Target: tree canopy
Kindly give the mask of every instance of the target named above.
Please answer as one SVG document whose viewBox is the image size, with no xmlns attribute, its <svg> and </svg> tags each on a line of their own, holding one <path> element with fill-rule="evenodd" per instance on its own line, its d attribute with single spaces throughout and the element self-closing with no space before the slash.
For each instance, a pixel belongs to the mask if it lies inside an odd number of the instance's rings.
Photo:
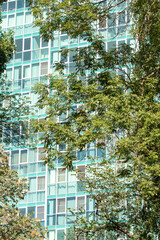
<svg viewBox="0 0 160 240">
<path fill-rule="evenodd" d="M 73 39 L 78 38 L 88 42 L 84 47 L 72 50 L 67 47 L 61 50 L 61 60 L 55 64 L 55 70 L 59 71 L 59 75 L 51 75 L 47 83 L 41 83 L 34 88 L 39 95 L 38 107 L 42 108 L 47 107 L 46 118 L 33 122 L 35 131 L 42 132 L 41 140 L 48 155 L 46 162 L 51 166 L 56 159 L 60 158 L 64 166 L 72 168 L 72 164 L 76 157 L 77 152 L 87 149 L 94 143 L 96 149 L 104 149 L 108 156 L 100 156 L 106 158 L 104 166 L 105 172 L 94 169 L 95 179 L 93 178 L 94 187 L 90 181 L 90 177 L 85 180 L 88 185 L 86 189 L 96 201 L 99 206 L 96 222 L 89 222 L 83 219 L 76 226 L 75 231 L 82 231 L 91 238 L 101 230 L 112 230 L 119 232 L 118 228 L 113 228 L 114 222 L 118 223 L 118 227 L 124 224 L 123 229 L 134 239 L 155 239 L 159 233 L 159 199 L 160 193 L 159 142 L 160 136 L 159 127 L 160 113 L 159 108 L 160 40 L 160 25 L 159 21 L 160 13 L 160 4 L 159 0 L 141 1 L 113 1 L 80 1 L 74 0 L 61 2 L 57 1 L 38 1 L 30 2 L 35 19 L 35 25 L 40 27 L 40 32 L 46 40 L 50 39 L 54 41 L 55 31 L 65 31 Z M 115 37 L 123 32 L 131 30 L 135 44 L 122 44 L 116 47 L 113 43 L 107 45 L 106 52 L 104 40 L 98 28 L 106 17 L 108 21 L 108 31 L 111 26 L 115 26 L 113 21 L 121 21 L 124 16 L 123 29 L 115 28 Z M 65 57 L 73 53 L 74 71 L 69 74 L 65 74 Z M 119 208 L 114 210 L 114 205 L 121 201 L 120 191 L 124 195 L 129 207 L 123 208 L 121 217 Z M 109 165 L 122 163 L 117 172 L 109 173 Z M 111 198 L 113 205 L 104 206 Z M 99 229 L 101 221 L 104 225 Z"/>
</svg>

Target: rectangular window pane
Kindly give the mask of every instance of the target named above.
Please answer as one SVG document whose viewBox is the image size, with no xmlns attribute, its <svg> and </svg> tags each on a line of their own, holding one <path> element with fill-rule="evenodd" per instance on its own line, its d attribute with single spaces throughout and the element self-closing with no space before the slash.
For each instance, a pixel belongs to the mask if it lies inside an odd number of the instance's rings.
<svg viewBox="0 0 160 240">
<path fill-rule="evenodd" d="M 24 39 L 24 50 L 29 50 L 31 47 L 31 38 L 28 38 Z"/>
<path fill-rule="evenodd" d="M 17 9 L 23 8 L 24 6 L 24 0 L 17 0 Z"/>
<path fill-rule="evenodd" d="M 14 26 L 14 15 L 9 15 L 8 18 L 8 26 L 10 27 Z"/>
<path fill-rule="evenodd" d="M 66 180 L 66 175 L 65 177 L 66 173 L 66 169 L 65 168 L 62 168 L 58 169 L 58 182 L 62 182 Z"/>
<path fill-rule="evenodd" d="M 84 177 L 85 179 L 85 165 L 81 166 L 79 166 L 77 167 L 78 171 L 77 178 L 81 180 L 83 180 Z"/>
<path fill-rule="evenodd" d="M 84 209 L 85 207 L 85 197 L 77 197 L 77 210 L 80 209 Z"/>
<path fill-rule="evenodd" d="M 19 67 L 15 67 L 14 70 L 14 80 L 18 80 L 21 79 L 22 71 L 22 67 L 21 66 Z"/>
<path fill-rule="evenodd" d="M 27 150 L 23 150 L 21 151 L 20 162 L 22 163 L 27 162 Z"/>
<path fill-rule="evenodd" d="M 32 178 L 29 178 L 29 191 L 31 192 L 35 192 L 36 190 L 36 177 Z"/>
<path fill-rule="evenodd" d="M 45 63 L 41 63 L 41 75 L 49 74 L 48 73 L 48 62 L 43 62 Z"/>
<path fill-rule="evenodd" d="M 40 219 L 44 219 L 44 206 L 41 206 L 37 207 L 37 218 Z"/>
<path fill-rule="evenodd" d="M 37 189 L 40 190 L 44 190 L 45 188 L 45 177 L 38 177 L 38 184 Z"/>
<path fill-rule="evenodd" d="M 23 78 L 29 78 L 30 76 L 30 65 L 26 65 L 28 66 L 24 66 L 23 69 Z"/>
<path fill-rule="evenodd" d="M 32 75 L 30 76 L 34 77 L 37 77 L 37 74 L 39 77 L 39 64 L 33 64 L 32 67 Z"/>
<path fill-rule="evenodd" d="M 32 46 L 33 49 L 35 50 L 40 48 L 40 40 L 39 36 L 35 36 L 37 37 L 33 37 Z"/>
<path fill-rule="evenodd" d="M 57 212 L 60 213 L 65 212 L 65 199 L 58 199 L 57 202 L 58 203 Z"/>
<path fill-rule="evenodd" d="M 25 23 L 27 24 L 31 23 L 31 12 L 26 12 L 25 15 Z"/>
<path fill-rule="evenodd" d="M 15 41 L 16 47 L 16 51 L 19 52 L 23 51 L 22 50 L 23 43 L 23 39 L 18 39 L 16 40 Z"/>
<path fill-rule="evenodd" d="M 24 14 L 22 13 L 17 13 L 16 16 L 16 24 L 17 26 L 22 25 L 23 25 Z"/>
<path fill-rule="evenodd" d="M 12 151 L 11 154 L 11 164 L 18 164 L 19 162 L 19 151 L 18 150 L 16 151 Z"/>
<path fill-rule="evenodd" d="M 29 149 L 29 156 L 28 161 L 31 162 L 36 162 L 37 160 L 37 151 L 34 149 Z"/>
</svg>

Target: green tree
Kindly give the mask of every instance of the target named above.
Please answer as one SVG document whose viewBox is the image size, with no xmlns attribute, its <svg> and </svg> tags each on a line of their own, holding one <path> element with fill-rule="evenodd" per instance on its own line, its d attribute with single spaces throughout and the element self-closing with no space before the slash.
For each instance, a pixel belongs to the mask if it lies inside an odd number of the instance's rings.
<svg viewBox="0 0 160 240">
<path fill-rule="evenodd" d="M 45 232 L 40 222 L 36 219 L 31 219 L 30 216 L 24 216 L 21 214 L 16 206 L 19 199 L 23 199 L 25 194 L 28 190 L 27 183 L 25 179 L 20 179 L 17 174 L 14 170 L 10 170 L 8 163 L 8 158 L 1 148 L 0 151 L 0 239 L 6 240 L 13 239 L 19 240 L 22 239 L 45 239 Z"/>
<path fill-rule="evenodd" d="M 50 39 L 54 40 L 54 31 L 59 30 L 67 32 L 71 39 L 78 38 L 88 42 L 86 47 L 74 49 L 63 48 L 61 61 L 56 64 L 55 71 L 59 70 L 59 75 L 50 76 L 49 84 L 41 83 L 34 88 L 39 95 L 38 107 L 43 108 L 47 106 L 46 118 L 39 121 L 34 121 L 35 132 L 42 132 L 41 140 L 48 155 L 45 162 L 51 165 L 57 158 L 61 158 L 64 166 L 72 168 L 72 164 L 76 157 L 76 152 L 88 149 L 91 143 L 95 145 L 95 149 L 107 149 L 108 155 L 104 165 L 105 172 L 99 173 L 99 168 L 94 170 L 95 178 L 95 186 L 91 185 L 92 178 L 86 178 L 86 189 L 96 201 L 99 208 L 96 221 L 88 221 L 82 217 L 75 229 L 76 237 L 81 231 L 89 235 L 88 239 L 94 238 L 99 231 L 108 231 L 120 232 L 134 239 L 155 239 L 159 233 L 159 199 L 160 193 L 159 142 L 160 136 L 159 127 L 160 113 L 159 109 L 160 39 L 160 25 L 159 21 L 160 13 L 160 4 L 159 0 L 142 1 L 138 0 L 132 1 L 126 5 L 126 1 L 102 1 L 98 2 L 88 1 L 66 1 L 59 3 L 59 1 L 44 1 L 38 0 L 31 3 L 36 25 L 40 27 L 40 32 L 46 40 Z M 103 39 L 97 28 L 107 16 L 109 22 L 113 27 L 115 19 L 121 20 L 125 15 L 125 22 L 123 31 L 131 27 L 130 19 L 132 19 L 132 32 L 134 39 L 134 46 L 123 44 L 117 48 L 112 46 L 111 50 L 106 52 Z M 65 63 L 63 59 L 69 54 L 74 54 L 75 71 L 68 75 L 64 75 Z M 108 171 L 110 162 L 121 163 L 118 173 Z M 121 192 L 127 202 L 127 207 L 120 209 L 115 207 L 122 199 Z M 105 202 L 110 202 L 110 198 L 112 203 L 108 208 L 104 206 Z M 63 121 L 59 122 L 55 116 L 59 117 Z M 113 15 L 115 9 L 119 11 Z"/>
</svg>

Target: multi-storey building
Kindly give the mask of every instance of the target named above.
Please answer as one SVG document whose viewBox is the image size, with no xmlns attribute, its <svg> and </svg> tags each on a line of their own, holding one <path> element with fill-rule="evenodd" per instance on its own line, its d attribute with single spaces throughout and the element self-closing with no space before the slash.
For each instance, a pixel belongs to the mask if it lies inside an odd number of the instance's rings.
<svg viewBox="0 0 160 240">
<path fill-rule="evenodd" d="M 80 181 L 69 171 L 63 168 L 58 160 L 55 164 L 55 169 L 48 169 L 41 160 L 44 154 L 41 143 L 37 143 L 37 148 L 31 148 L 21 145 L 21 147 L 16 146 L 16 141 L 12 141 L 9 145 L 5 146 L 7 151 L 10 151 L 11 161 L 10 159 L 11 168 L 17 171 L 20 177 L 24 177 L 28 179 L 29 183 L 29 191 L 24 200 L 20 201 L 18 206 L 22 214 L 32 213 L 33 217 L 39 218 L 44 226 L 49 228 L 49 240 L 61 240 L 65 239 L 66 230 L 72 223 L 72 217 L 67 208 L 79 209 L 77 208 L 84 207 L 87 217 L 94 209 L 94 203 L 85 193 Z M 78 38 L 74 40 L 69 38 L 64 32 L 55 32 L 55 41 L 46 42 L 40 37 L 38 28 L 32 26 L 33 17 L 28 8 L 25 0 L 9 0 L 2 5 L 2 24 L 4 31 L 11 28 L 15 33 L 15 42 L 17 46 L 17 50 L 11 61 L 7 64 L 7 77 L 10 82 L 10 90 L 15 93 L 19 93 L 23 98 L 30 98 L 29 108 L 34 108 L 37 98 L 32 89 L 35 83 L 40 82 L 46 74 L 53 72 L 53 63 L 60 59 L 60 49 L 65 46 L 73 49 L 79 47 L 88 45 L 83 39 Z M 124 11 L 123 15 L 108 24 L 108 29 L 106 20 L 99 23 L 99 32 L 104 38 L 106 45 L 106 50 L 109 50 L 114 45 L 118 45 L 122 43 L 132 41 L 129 31 L 125 31 L 126 23 L 129 21 L 127 11 Z M 77 160 L 73 165 L 83 173 L 88 162 L 87 156 L 100 157 L 106 153 L 96 150 L 93 145 L 88 150 L 77 153 Z M 74 62 L 71 54 L 66 60 L 66 74 L 71 73 L 74 69 Z M 45 109 L 35 113 L 35 116 L 30 115 L 28 120 L 38 115 L 41 117 L 45 117 Z M 20 130 L 22 135 L 21 127 L 17 133 L 17 138 L 19 138 Z M 116 30 L 118 34 L 114 34 Z M 37 139 L 39 137 L 37 133 Z"/>
</svg>

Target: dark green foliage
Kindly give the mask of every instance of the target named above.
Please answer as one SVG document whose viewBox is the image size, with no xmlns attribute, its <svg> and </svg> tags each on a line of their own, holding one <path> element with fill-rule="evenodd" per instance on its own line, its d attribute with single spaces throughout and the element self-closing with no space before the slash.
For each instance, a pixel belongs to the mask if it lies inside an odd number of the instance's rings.
<svg viewBox="0 0 160 240">
<path fill-rule="evenodd" d="M 35 90 L 39 95 L 39 108 L 47 107 L 46 118 L 39 122 L 34 122 L 34 129 L 43 132 L 41 140 L 44 144 L 44 148 L 48 155 L 46 162 L 51 166 L 56 159 L 61 157 L 64 166 L 72 168 L 72 163 L 75 159 L 75 152 L 86 149 L 90 143 L 94 143 L 96 148 L 107 148 L 109 156 L 104 165 L 105 170 L 101 176 L 95 172 L 96 181 L 101 186 L 93 185 L 86 189 L 96 201 L 102 202 L 99 219 L 94 222 L 88 222 L 85 218 L 78 219 L 74 234 L 78 237 L 80 233 L 88 234 L 88 239 L 95 239 L 96 234 L 104 229 L 107 234 L 114 230 L 113 236 L 119 232 L 133 239 L 156 239 L 160 233 L 159 228 L 160 164 L 160 146 L 159 142 L 160 136 L 159 128 L 160 116 L 159 106 L 160 48 L 159 42 L 160 30 L 159 20 L 160 16 L 160 1 L 131 1 L 128 8 L 133 19 L 132 33 L 134 37 L 134 46 L 122 44 L 118 49 L 114 47 L 107 53 L 104 47 L 103 39 L 96 30 L 98 20 L 102 21 L 105 16 L 111 19 L 111 11 L 118 7 L 119 11 L 118 15 L 123 13 L 125 1 L 119 2 L 115 6 L 115 1 L 96 3 L 89 1 L 65 1 L 61 3 L 57 1 L 37 1 L 36 4 L 32 3 L 33 13 L 36 18 L 35 24 L 40 27 L 41 33 L 46 40 L 54 38 L 53 31 L 60 29 L 67 32 L 69 36 L 73 38 L 80 37 L 88 41 L 88 46 L 74 50 L 78 52 L 74 55 L 75 71 L 67 76 L 63 75 L 63 62 L 57 63 L 57 70 L 60 70 L 60 76 L 50 76 L 49 84 L 42 83 L 36 86 Z M 115 206 L 121 199 L 121 194 L 129 194 L 123 197 L 129 202 L 127 207 L 123 209 L 123 213 L 120 218 Z M 108 161 L 114 161 L 118 163 L 123 162 L 117 173 L 108 174 L 109 168 Z M 46 20 L 42 16 L 42 6 L 49 8 Z M 110 198 L 113 200 L 105 210 L 103 206 L 104 200 L 109 202 Z M 103 186 L 111 186 L 110 197 Z M 56 145 L 66 145 L 65 151 L 61 151 Z M 60 117 L 62 122 L 57 121 L 56 116 Z M 65 49 L 64 54 L 68 53 L 70 49 Z M 112 227 L 115 220 L 117 227 Z M 125 22 L 127 27 L 130 22 Z M 87 177 L 86 182 L 91 180 Z M 120 185 L 121 191 L 117 190 Z M 104 191 L 106 195 L 100 194 Z M 100 228 L 102 222 L 104 225 Z"/>
</svg>

